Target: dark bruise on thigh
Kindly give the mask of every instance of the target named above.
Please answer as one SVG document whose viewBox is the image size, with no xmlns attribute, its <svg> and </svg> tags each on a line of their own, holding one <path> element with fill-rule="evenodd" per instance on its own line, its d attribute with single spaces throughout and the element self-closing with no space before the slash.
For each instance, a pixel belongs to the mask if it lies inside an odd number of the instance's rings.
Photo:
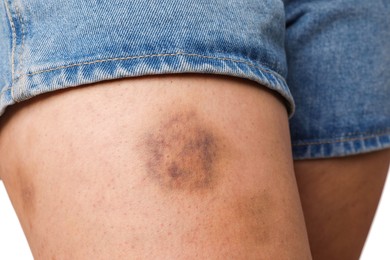
<svg viewBox="0 0 390 260">
<path fill-rule="evenodd" d="M 218 165 L 222 153 L 223 147 L 220 136 L 207 125 L 202 122 L 196 112 L 192 111 L 185 111 L 183 112 L 176 112 L 165 117 L 158 123 L 156 127 L 147 132 L 142 140 L 143 159 L 147 174 L 165 189 L 193 192 L 201 190 L 209 190 L 213 188 L 217 177 Z"/>
</svg>

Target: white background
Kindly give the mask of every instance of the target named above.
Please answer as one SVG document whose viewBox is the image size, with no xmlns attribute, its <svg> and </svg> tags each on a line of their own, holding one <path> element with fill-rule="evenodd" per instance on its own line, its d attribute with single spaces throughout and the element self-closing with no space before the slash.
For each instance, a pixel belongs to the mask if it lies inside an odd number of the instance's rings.
<svg viewBox="0 0 390 260">
<path fill-rule="evenodd" d="M 0 260 L 31 260 L 33 259 L 29 250 L 28 245 L 10 202 L 1 181 L 0 182 Z M 372 227 L 362 255 L 361 260 L 386 260 L 390 259 L 390 181 L 390 177 L 388 177 L 375 219 Z"/>
</svg>

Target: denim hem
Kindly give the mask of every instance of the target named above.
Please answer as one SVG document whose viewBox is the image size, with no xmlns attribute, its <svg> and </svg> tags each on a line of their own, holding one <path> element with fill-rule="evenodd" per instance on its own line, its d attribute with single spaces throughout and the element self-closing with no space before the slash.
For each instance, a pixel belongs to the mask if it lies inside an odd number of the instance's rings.
<svg viewBox="0 0 390 260">
<path fill-rule="evenodd" d="M 339 139 L 332 141 L 327 140 L 322 142 L 321 141 L 315 142 L 298 142 L 292 145 L 293 157 L 295 160 L 308 159 L 330 158 L 335 157 L 340 157 L 376 151 L 385 149 L 390 147 L 390 132 L 388 129 L 387 132 L 379 132 L 376 134 L 369 134 L 351 138 L 352 137 L 347 137 Z"/>
<path fill-rule="evenodd" d="M 0 94 L 0 117 L 4 112 L 6 107 L 11 105 L 16 103 L 15 102 L 13 99 L 11 89 L 10 87 L 4 87 Z"/>
<path fill-rule="evenodd" d="M 293 115 L 295 107 L 292 96 L 283 77 L 277 73 L 261 65 L 256 65 L 249 61 L 220 57 L 207 56 L 198 54 L 184 53 L 178 53 L 168 54 L 157 54 L 98 60 L 58 67 L 25 74 L 19 77 L 12 88 L 12 94 L 8 90 L 1 93 L 0 102 L 0 116 L 4 111 L 5 107 L 28 99 L 43 93 L 97 82 L 107 80 L 129 77 L 164 74 L 193 73 L 214 74 L 231 76 L 243 78 L 254 81 L 279 93 L 284 99 L 290 117 Z"/>
</svg>

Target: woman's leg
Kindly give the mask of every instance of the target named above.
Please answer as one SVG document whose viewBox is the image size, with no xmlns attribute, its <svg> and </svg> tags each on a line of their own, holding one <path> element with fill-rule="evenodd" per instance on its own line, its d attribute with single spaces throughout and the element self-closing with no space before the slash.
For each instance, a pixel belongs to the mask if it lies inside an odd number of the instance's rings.
<svg viewBox="0 0 390 260">
<path fill-rule="evenodd" d="M 295 161 L 294 166 L 309 236 L 313 259 L 342 259 L 346 260 L 359 258 L 375 213 L 386 177 L 389 165 L 390 150 L 381 151 L 341 158 L 331 159 L 309 160 Z"/>
<path fill-rule="evenodd" d="M 134 78 L 99 83 L 44 95 L 18 105 L 9 112 L 0 133 L 1 175 L 36 259 L 114 259 L 127 258 L 144 259 L 311 259 L 292 161 L 287 116 L 284 106 L 273 94 L 251 82 L 232 78 L 202 75 L 173 75 Z"/>
</svg>

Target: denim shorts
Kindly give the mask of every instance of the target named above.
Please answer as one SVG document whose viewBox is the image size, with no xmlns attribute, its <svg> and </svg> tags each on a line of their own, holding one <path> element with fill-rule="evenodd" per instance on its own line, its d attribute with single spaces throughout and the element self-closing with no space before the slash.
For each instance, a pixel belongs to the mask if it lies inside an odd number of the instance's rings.
<svg viewBox="0 0 390 260">
<path fill-rule="evenodd" d="M 294 159 L 326 158 L 357 154 L 390 147 L 390 0 L 191 0 L 114 0 L 110 1 L 88 0 L 5 0 L 0 3 L 0 115 L 4 113 L 6 107 L 44 93 L 57 90 L 105 80 L 146 75 L 182 73 L 218 74 L 249 79 L 272 90 L 283 98 L 290 117 L 291 139 Z"/>
</svg>

